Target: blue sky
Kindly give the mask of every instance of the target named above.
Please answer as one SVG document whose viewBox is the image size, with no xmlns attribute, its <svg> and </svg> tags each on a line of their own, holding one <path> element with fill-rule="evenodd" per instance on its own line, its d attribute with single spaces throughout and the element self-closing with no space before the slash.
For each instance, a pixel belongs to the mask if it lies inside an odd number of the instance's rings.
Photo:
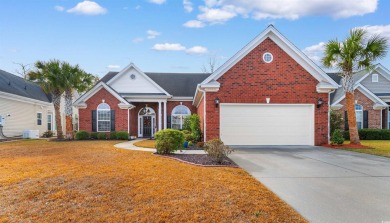
<svg viewBox="0 0 390 223">
<path fill-rule="evenodd" d="M 371 33 L 379 33 L 390 40 L 390 1 L 364 0 L 297 0 L 293 1 L 287 0 L 207 0 L 203 1 L 187 0 L 96 0 L 92 1 L 74 0 L 0 0 L 0 69 L 16 74 L 19 67 L 16 63 L 31 64 L 38 60 L 48 60 L 54 58 L 67 61 L 73 64 L 78 64 L 87 72 L 101 76 L 110 71 L 119 71 L 132 62 L 144 71 L 153 72 L 200 72 L 211 56 L 216 58 L 217 65 L 221 65 L 269 25 L 272 24 L 317 63 L 321 57 L 323 43 L 335 38 L 344 39 L 352 27 L 364 27 Z M 390 52 L 387 57 L 379 61 L 390 70 Z"/>
</svg>

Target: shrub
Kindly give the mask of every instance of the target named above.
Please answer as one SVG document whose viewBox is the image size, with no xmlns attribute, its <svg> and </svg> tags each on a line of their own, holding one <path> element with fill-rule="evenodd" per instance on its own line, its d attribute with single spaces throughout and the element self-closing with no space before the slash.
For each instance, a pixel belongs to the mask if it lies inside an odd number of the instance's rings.
<svg viewBox="0 0 390 223">
<path fill-rule="evenodd" d="M 107 133 L 103 132 L 99 132 L 98 134 L 98 138 L 99 140 L 103 140 L 107 139 Z"/>
<path fill-rule="evenodd" d="M 191 116 L 186 116 L 188 117 L 185 117 L 183 125 L 183 130 L 186 130 L 190 132 L 191 130 Z"/>
<path fill-rule="evenodd" d="M 207 141 L 204 146 L 204 149 L 208 156 L 211 157 L 212 160 L 217 163 L 222 163 L 224 158 L 234 151 L 234 150 L 227 146 L 219 139 L 214 139 Z"/>
<path fill-rule="evenodd" d="M 89 138 L 89 133 L 83 130 L 80 131 L 79 130 L 76 134 L 76 137 L 74 137 L 78 140 L 85 140 Z"/>
<path fill-rule="evenodd" d="M 184 130 L 182 131 L 184 135 L 184 140 L 190 142 L 193 140 L 191 132 L 187 130 Z"/>
<path fill-rule="evenodd" d="M 120 132 L 116 132 L 116 139 L 121 140 L 128 140 L 129 136 L 128 132 L 122 131 L 118 131 Z"/>
<path fill-rule="evenodd" d="M 335 129 L 331 137 L 331 144 L 333 145 L 338 144 L 336 145 L 340 145 L 344 143 L 344 138 L 341 130 L 339 129 Z"/>
<path fill-rule="evenodd" d="M 42 136 L 44 138 L 49 138 L 53 136 L 55 134 L 51 131 L 47 131 L 43 133 Z"/>
<path fill-rule="evenodd" d="M 200 119 L 198 115 L 196 114 L 192 114 L 194 115 L 189 116 L 190 123 L 191 135 L 192 139 L 191 141 L 195 143 L 200 141 L 200 139 L 202 134 L 200 126 Z"/>
<path fill-rule="evenodd" d="M 390 140 L 390 129 L 360 129 L 359 131 L 358 129 L 359 137 L 362 140 Z M 344 131 L 344 138 L 347 140 L 349 140 L 349 131 Z"/>
<path fill-rule="evenodd" d="M 110 133 L 110 139 L 113 140 L 117 139 L 117 136 L 115 131 L 111 132 Z"/>
<path fill-rule="evenodd" d="M 98 139 L 98 133 L 96 132 L 91 132 L 90 134 L 90 138 L 93 139 Z"/>
<path fill-rule="evenodd" d="M 343 118 L 342 114 L 334 111 L 331 111 L 330 114 L 330 135 L 332 136 L 334 131 L 337 129 L 339 129 L 341 130 L 343 123 Z"/>
<path fill-rule="evenodd" d="M 193 146 L 193 142 L 189 141 L 188 145 L 189 147 Z"/>
<path fill-rule="evenodd" d="M 156 141 L 156 145 L 157 153 L 162 154 L 168 154 L 173 152 L 183 147 L 184 141 L 184 136 L 183 132 L 177 130 L 171 129 L 164 129 L 166 130 L 161 130 L 156 133 L 155 135 Z"/>
<path fill-rule="evenodd" d="M 197 142 L 196 146 L 197 144 L 197 147 L 202 148 L 204 147 L 204 142 Z"/>
</svg>

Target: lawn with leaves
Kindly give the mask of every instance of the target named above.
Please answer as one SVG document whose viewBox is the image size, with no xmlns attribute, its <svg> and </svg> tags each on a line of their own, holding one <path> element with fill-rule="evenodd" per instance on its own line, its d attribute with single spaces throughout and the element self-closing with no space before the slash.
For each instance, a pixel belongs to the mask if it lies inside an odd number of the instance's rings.
<svg viewBox="0 0 390 223">
<path fill-rule="evenodd" d="M 136 142 L 132 145 L 138 146 L 136 147 L 149 148 L 155 148 L 155 144 L 156 140 L 143 140 L 141 141 Z"/>
<path fill-rule="evenodd" d="M 146 152 L 124 150 L 113 147 L 114 141 L 47 142 L 42 140 L 0 143 L 0 222 L 306 222 L 299 214 L 242 169 L 234 168 L 209 168 L 190 165 L 164 158 L 158 157 Z"/>
<path fill-rule="evenodd" d="M 390 140 L 361 140 L 361 144 L 365 146 L 371 147 L 373 149 L 349 149 L 347 148 L 346 150 L 357 152 L 366 153 L 368 154 L 381 156 L 388 157 L 390 158 Z M 349 141 L 345 141 L 344 144 L 348 144 L 350 143 Z"/>
</svg>

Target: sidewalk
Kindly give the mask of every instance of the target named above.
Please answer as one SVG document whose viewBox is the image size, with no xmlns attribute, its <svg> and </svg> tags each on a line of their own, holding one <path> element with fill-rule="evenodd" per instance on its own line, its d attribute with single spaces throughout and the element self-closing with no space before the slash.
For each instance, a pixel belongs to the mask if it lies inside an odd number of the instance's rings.
<svg viewBox="0 0 390 223">
<path fill-rule="evenodd" d="M 137 140 L 129 141 L 125 142 L 114 145 L 117 148 L 132 150 L 139 151 L 153 152 L 154 154 L 156 151 L 156 149 L 144 148 L 135 146 L 134 143 L 137 142 L 144 140 L 147 140 L 145 139 L 135 139 Z M 179 150 L 174 153 L 176 154 L 206 154 L 204 150 L 182 150 L 182 152 Z"/>
</svg>

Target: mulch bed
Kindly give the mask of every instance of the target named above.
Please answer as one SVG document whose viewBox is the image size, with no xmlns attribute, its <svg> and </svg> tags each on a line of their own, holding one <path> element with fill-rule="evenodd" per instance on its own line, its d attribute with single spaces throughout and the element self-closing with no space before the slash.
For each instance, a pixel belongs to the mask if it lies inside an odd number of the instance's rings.
<svg viewBox="0 0 390 223">
<path fill-rule="evenodd" d="M 212 166 L 219 167 L 217 166 L 224 167 L 238 167 L 238 165 L 232 161 L 232 160 L 227 157 L 223 159 L 222 163 L 217 163 L 212 160 L 208 155 L 204 154 L 160 154 L 154 153 L 154 155 L 170 158 L 181 161 L 187 163 L 202 166 Z"/>
<path fill-rule="evenodd" d="M 190 146 L 184 150 L 202 150 L 204 149 L 195 145 L 191 146 Z"/>
<path fill-rule="evenodd" d="M 372 147 L 361 145 L 351 144 L 347 144 L 337 145 L 323 144 L 325 145 L 320 145 L 322 146 L 335 149 L 373 149 Z"/>
</svg>

